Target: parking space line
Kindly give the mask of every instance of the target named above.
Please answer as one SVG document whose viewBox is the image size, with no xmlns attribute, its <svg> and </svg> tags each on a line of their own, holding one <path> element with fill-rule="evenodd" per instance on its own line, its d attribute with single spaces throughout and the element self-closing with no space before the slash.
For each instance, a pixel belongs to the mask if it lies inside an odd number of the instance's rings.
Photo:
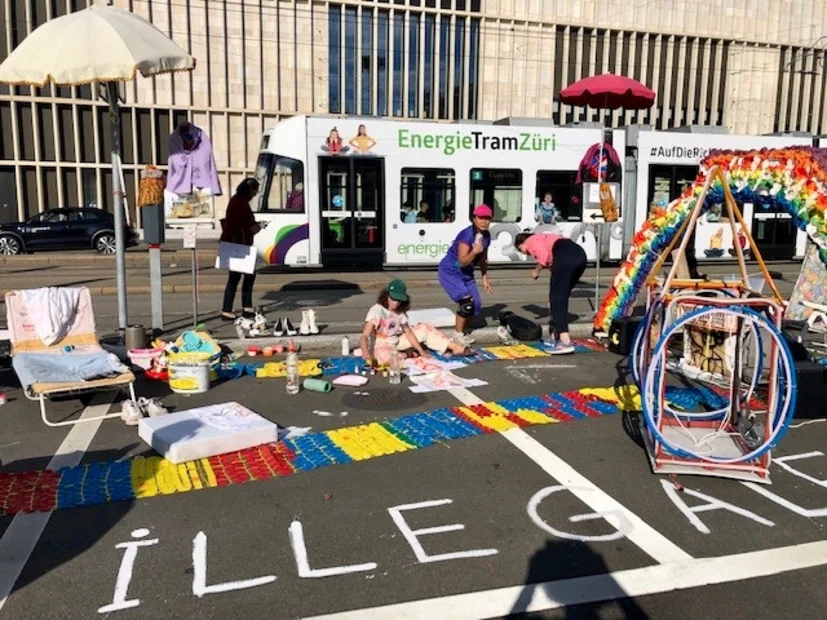
<svg viewBox="0 0 827 620">
<path fill-rule="evenodd" d="M 53 511 L 48 512 L 26 513 L 16 514 L 0 541 L 0 611 L 4 607 L 15 584 L 33 551 L 48 522 Z M 72 467 L 79 464 L 101 424 L 101 420 L 74 425 L 71 429 L 47 465 L 48 470 L 57 470 L 64 467 Z M 110 392 L 94 396 L 91 404 L 85 408 L 79 419 L 101 416 L 108 412 L 116 395 Z"/>
<path fill-rule="evenodd" d="M 659 563 L 690 561 L 693 557 L 645 522 L 634 513 L 599 488 L 521 428 L 514 428 L 498 432 L 506 439 L 580 500 L 598 514 L 624 517 L 631 526 L 626 534 L 627 538 Z M 484 402 L 466 388 L 456 388 L 448 391 L 466 406 L 476 405 Z"/>
<path fill-rule="evenodd" d="M 465 620 L 506 616 L 512 614 L 536 612 L 582 604 L 645 596 L 719 584 L 737 582 L 827 565 L 827 542 L 820 541 L 785 547 L 711 558 L 694 559 L 590 576 L 494 589 L 316 616 L 304 620 L 383 620 L 390 618 L 401 620 L 438 617 L 444 620 Z"/>
</svg>

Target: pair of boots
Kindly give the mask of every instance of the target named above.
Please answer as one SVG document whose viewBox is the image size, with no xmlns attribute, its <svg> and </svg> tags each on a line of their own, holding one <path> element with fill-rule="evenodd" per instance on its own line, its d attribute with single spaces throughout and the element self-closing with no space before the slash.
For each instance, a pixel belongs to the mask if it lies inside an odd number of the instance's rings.
<svg viewBox="0 0 827 620">
<path fill-rule="evenodd" d="M 319 333 L 319 330 L 316 321 L 316 312 L 312 309 L 302 309 L 302 319 L 299 331 L 301 335 L 308 335 L 312 334 L 315 335 Z"/>
</svg>

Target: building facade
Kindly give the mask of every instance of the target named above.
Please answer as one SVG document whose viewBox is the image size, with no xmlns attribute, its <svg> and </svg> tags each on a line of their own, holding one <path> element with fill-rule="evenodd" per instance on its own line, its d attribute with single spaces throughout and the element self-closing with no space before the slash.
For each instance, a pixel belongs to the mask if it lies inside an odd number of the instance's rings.
<svg viewBox="0 0 827 620">
<path fill-rule="evenodd" d="M 138 80 L 121 88 L 121 118 L 124 174 L 132 219 L 139 171 L 147 164 L 166 165 L 169 134 L 185 118 L 207 131 L 212 141 L 225 195 L 254 168 L 262 128 L 294 114 L 351 114 L 420 119 L 489 121 L 508 116 L 544 118 L 555 124 L 602 120 L 613 126 L 639 122 L 663 129 L 692 124 L 727 126 L 732 132 L 757 134 L 782 131 L 825 132 L 825 56 L 827 48 L 827 4 L 813 0 L 701 0 L 691 3 L 669 0 L 115 0 L 116 4 L 143 16 L 198 59 L 194 73 Z M 20 219 L 57 206 L 89 205 L 111 207 L 107 105 L 96 88 L 12 88 L 0 84 L 0 222 Z M 577 79 L 605 72 L 624 74 L 648 84 L 658 94 L 655 106 L 647 111 L 603 113 L 561 105 L 558 91 Z M 49 19 L 86 7 L 86 0 L 0 0 L 0 61 L 36 27 Z M 217 199 L 219 217 L 227 200 Z"/>
</svg>

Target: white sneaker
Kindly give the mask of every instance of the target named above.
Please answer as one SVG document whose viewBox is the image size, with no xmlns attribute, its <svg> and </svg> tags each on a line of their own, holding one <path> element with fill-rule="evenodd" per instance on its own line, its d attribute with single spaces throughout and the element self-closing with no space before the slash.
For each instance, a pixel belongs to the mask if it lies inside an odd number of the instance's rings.
<svg viewBox="0 0 827 620">
<path fill-rule="evenodd" d="M 140 409 L 139 404 L 131 400 L 125 400 L 122 404 L 121 418 L 127 425 L 134 426 L 138 424 L 140 420 L 144 417 Z"/>
<path fill-rule="evenodd" d="M 464 346 L 468 346 L 474 343 L 475 339 L 468 334 L 466 334 L 459 332 L 455 332 L 453 338 L 455 342 L 459 344 Z"/>
<path fill-rule="evenodd" d="M 299 333 L 304 336 L 308 335 L 310 334 L 309 313 L 308 309 L 302 309 L 302 318 L 299 330 Z"/>
<path fill-rule="evenodd" d="M 168 410 L 164 407 L 159 399 L 155 398 L 147 399 L 149 398 L 141 397 L 138 402 L 141 412 L 148 417 L 158 417 L 169 414 Z"/>
<path fill-rule="evenodd" d="M 315 310 L 311 309 L 307 310 L 310 333 L 315 335 L 319 334 L 319 329 L 316 322 L 316 315 Z"/>
</svg>

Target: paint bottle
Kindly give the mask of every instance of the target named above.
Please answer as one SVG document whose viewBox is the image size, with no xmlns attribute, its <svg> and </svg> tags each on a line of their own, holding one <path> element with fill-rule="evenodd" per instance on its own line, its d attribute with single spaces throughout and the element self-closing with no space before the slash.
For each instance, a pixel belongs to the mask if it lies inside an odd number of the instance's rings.
<svg viewBox="0 0 827 620">
<path fill-rule="evenodd" d="M 474 243 L 477 244 L 478 244 L 482 243 L 483 237 L 482 233 L 480 233 L 478 232 L 475 237 Z"/>
<path fill-rule="evenodd" d="M 286 390 L 288 394 L 293 395 L 298 394 L 300 389 L 299 380 L 298 355 L 295 349 L 295 345 L 291 339 L 286 362 Z"/>
<path fill-rule="evenodd" d="M 350 355 L 350 346 L 348 336 L 343 336 L 341 343 L 341 353 L 344 358 Z"/>
</svg>

